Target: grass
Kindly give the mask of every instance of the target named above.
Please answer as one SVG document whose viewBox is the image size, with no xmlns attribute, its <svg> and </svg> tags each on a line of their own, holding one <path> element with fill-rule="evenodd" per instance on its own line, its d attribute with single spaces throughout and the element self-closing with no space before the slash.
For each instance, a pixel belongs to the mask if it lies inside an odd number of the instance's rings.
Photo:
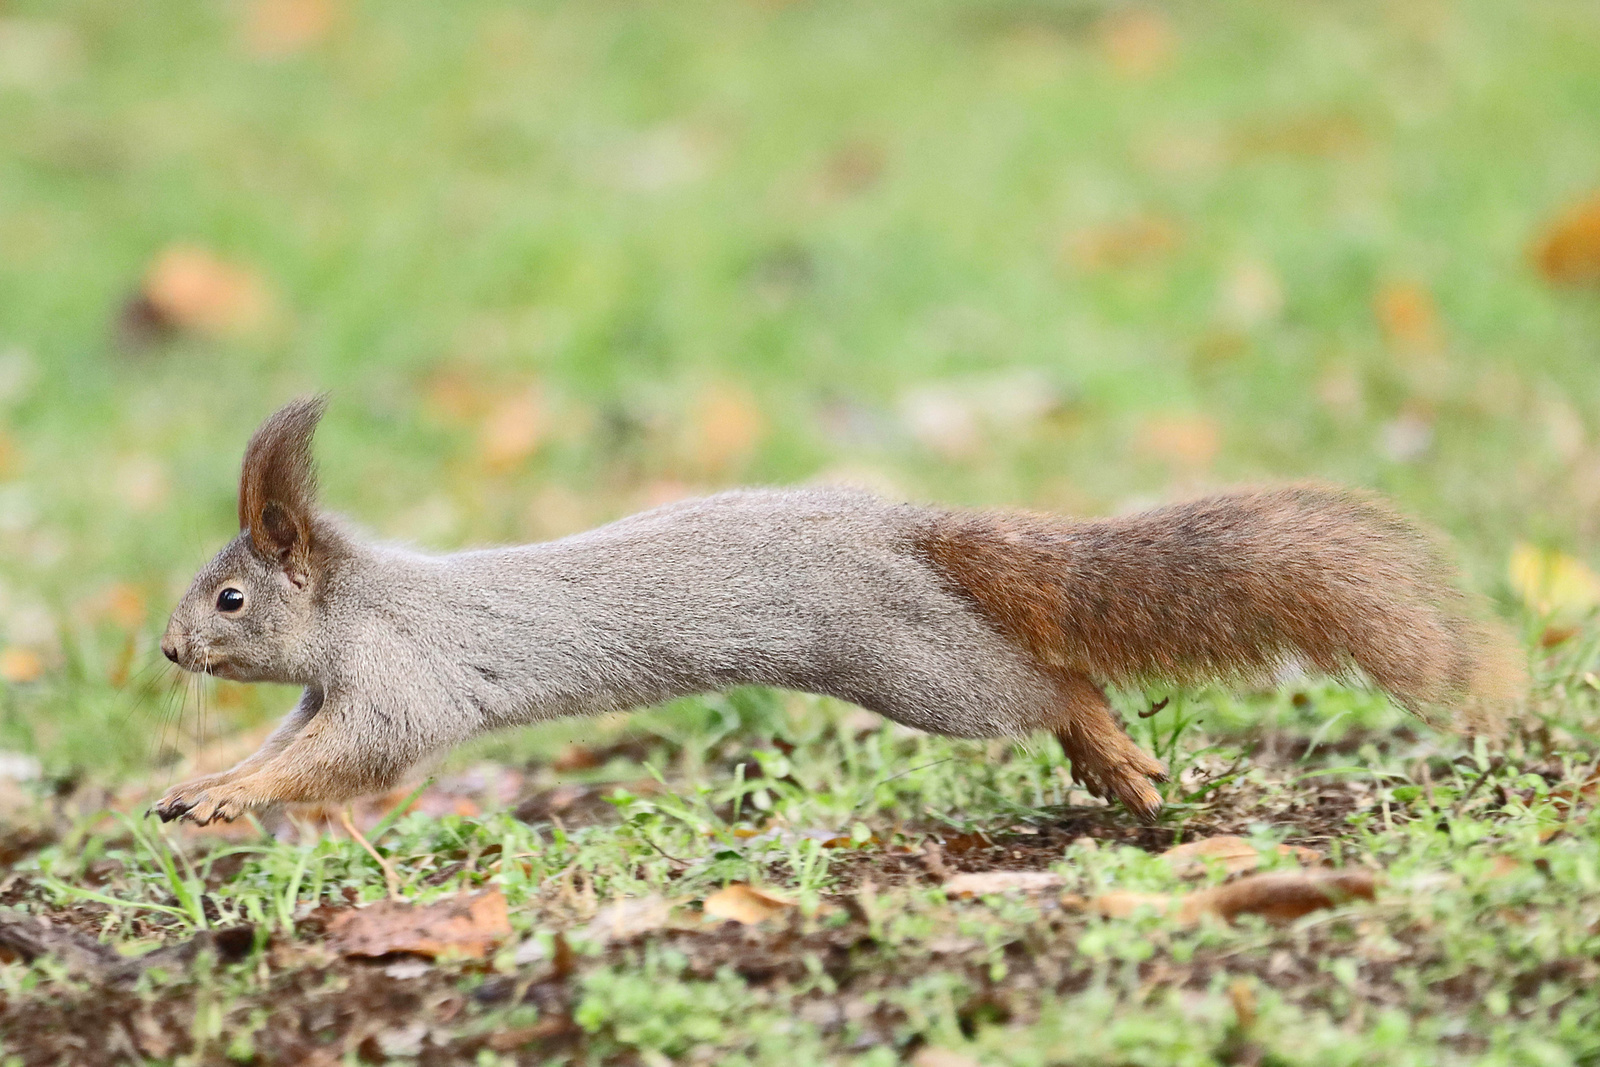
<svg viewBox="0 0 1600 1067">
<path fill-rule="evenodd" d="M 938 1062 L 934 1049 L 988 1063 L 1594 1063 L 1597 845 L 1584 789 L 1596 738 L 1600 628 L 1523 603 L 1507 574 L 1515 544 L 1559 552 L 1583 608 L 1600 485 L 1595 292 L 1550 285 L 1527 255 L 1558 213 L 1600 185 L 1600 15 L 1585 3 L 1120 5 L 1098 0 L 935 0 L 929 3 L 500 4 L 9 0 L 0 18 L 0 752 L 38 760 L 39 777 L 0 785 L 0 899 L 143 958 L 250 924 L 248 943 L 146 968 L 133 984 L 88 983 L 57 959 L 0 964 L 0 1062 L 340 1062 Z M 385 895 L 379 866 L 340 836 L 190 836 L 137 818 L 150 794 L 289 706 L 282 689 L 173 682 L 156 668 L 163 613 L 234 523 L 233 476 L 249 428 L 283 397 L 314 388 L 334 394 L 319 446 L 328 502 L 383 535 L 443 547 L 557 536 L 674 495 L 739 483 L 851 477 L 910 497 L 1099 513 L 1223 482 L 1316 476 L 1376 487 L 1453 538 L 1470 579 L 1523 631 L 1539 678 L 1528 720 L 1502 745 L 1479 748 L 1410 723 L 1377 697 L 1309 682 L 1262 694 L 1184 693 L 1136 730 L 1178 769 L 1161 824 L 1145 829 L 1075 793 L 1052 744 L 963 744 L 908 734 L 812 699 L 746 691 L 599 722 L 563 723 L 473 745 L 379 841 L 416 900 L 492 885 L 508 896 L 515 937 L 492 959 L 434 963 L 410 978 L 330 952 L 326 929 L 337 910 Z M 1109 890 L 1172 891 L 1180 879 L 1153 853 L 1220 832 L 1315 848 L 1335 863 L 1383 872 L 1377 897 L 1280 926 L 1098 917 L 1071 902 Z M 149 331 L 127 312 L 153 264 L 180 245 L 230 263 L 260 313 Z M 780 920 L 739 928 L 703 922 L 700 903 L 731 881 L 767 886 L 794 898 Z M 1063 884 L 1045 895 L 945 899 L 949 872 L 1055 869 Z M 674 908 L 669 925 L 618 941 L 585 933 L 608 902 L 658 898 Z M 519 791 L 448 812 L 486 762 Z"/>
</svg>

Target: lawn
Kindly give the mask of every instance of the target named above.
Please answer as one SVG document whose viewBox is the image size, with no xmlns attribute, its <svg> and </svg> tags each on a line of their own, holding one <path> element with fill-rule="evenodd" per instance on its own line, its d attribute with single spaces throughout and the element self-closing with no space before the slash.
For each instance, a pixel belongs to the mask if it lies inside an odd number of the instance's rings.
<svg viewBox="0 0 1600 1067">
<path fill-rule="evenodd" d="M 1593 820 L 1600 686 L 1600 374 L 1600 9 L 1580 0 L 1131 4 L 1097 0 L 594 3 L 0 0 L 0 909 L 0 1063 L 488 1063 L 1211 1064 L 1600 1064 L 1600 824 Z M 234 476 L 249 430 L 290 395 L 330 391 L 318 447 L 326 501 L 379 535 L 441 549 L 557 537 L 656 503 L 729 485 L 846 481 L 907 498 L 1103 515 L 1229 483 L 1317 477 L 1375 488 L 1451 538 L 1470 584 L 1518 631 L 1534 671 L 1527 711 L 1499 740 L 1474 742 L 1421 726 L 1370 692 L 1299 678 L 1271 692 L 1118 693 L 1131 730 L 1177 771 L 1152 826 L 1077 790 L 1055 742 L 975 743 L 920 736 L 830 700 L 753 690 L 484 740 L 411 789 L 356 810 L 408 902 L 468 907 L 430 943 L 378 954 L 418 917 L 384 923 L 385 871 L 323 811 L 204 832 L 156 823 L 144 809 L 169 784 L 247 753 L 294 693 L 175 677 L 155 643 L 187 579 L 235 529 Z M 1330 907 L 1291 918 L 1207 907 L 1250 873 L 1343 879 Z"/>
</svg>

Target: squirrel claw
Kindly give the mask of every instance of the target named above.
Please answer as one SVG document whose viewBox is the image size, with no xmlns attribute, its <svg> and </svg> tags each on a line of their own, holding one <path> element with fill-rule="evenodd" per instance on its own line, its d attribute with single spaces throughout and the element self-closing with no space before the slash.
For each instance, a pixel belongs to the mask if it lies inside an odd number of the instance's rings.
<svg viewBox="0 0 1600 1067">
<path fill-rule="evenodd" d="M 179 799 L 164 800 L 153 807 L 147 814 L 153 812 L 166 824 L 183 817 L 192 810 L 193 804 Z"/>
</svg>

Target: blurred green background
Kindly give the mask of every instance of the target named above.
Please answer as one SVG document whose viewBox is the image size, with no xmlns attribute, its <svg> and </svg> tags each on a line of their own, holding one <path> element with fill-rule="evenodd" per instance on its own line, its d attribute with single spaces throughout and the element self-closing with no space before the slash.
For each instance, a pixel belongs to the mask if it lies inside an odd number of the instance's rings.
<svg viewBox="0 0 1600 1067">
<path fill-rule="evenodd" d="M 50 770 L 113 773 L 163 758 L 158 725 L 172 709 L 153 640 L 190 575 L 235 528 L 233 476 L 255 422 L 292 394 L 330 389 L 333 402 L 319 444 L 327 502 L 384 535 L 440 548 L 556 536 L 674 497 L 731 484 L 847 480 L 916 498 L 1104 513 L 1227 482 L 1319 476 L 1379 488 L 1456 537 L 1475 586 L 1510 603 L 1506 564 L 1518 542 L 1564 551 L 1580 588 L 1600 529 L 1600 375 L 1600 7 L 1586 0 L 1129 4 L 1087 0 L 624 3 L 0 0 L 0 747 L 36 753 Z M 207 731 L 282 711 L 286 694 L 222 687 Z"/>
</svg>

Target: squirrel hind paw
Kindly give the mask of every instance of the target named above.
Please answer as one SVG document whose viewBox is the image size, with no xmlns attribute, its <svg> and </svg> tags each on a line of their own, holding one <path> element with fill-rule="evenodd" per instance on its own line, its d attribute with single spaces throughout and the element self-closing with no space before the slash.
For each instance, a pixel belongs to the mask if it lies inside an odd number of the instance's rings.
<svg viewBox="0 0 1600 1067">
<path fill-rule="evenodd" d="M 1112 760 L 1097 760 L 1089 753 L 1067 751 L 1072 763 L 1072 776 L 1094 795 L 1119 801 L 1142 821 L 1148 823 L 1154 822 L 1163 804 L 1162 796 L 1154 784 L 1168 781 L 1166 769 L 1159 761 L 1132 746 L 1130 741 L 1128 748 Z"/>
</svg>

